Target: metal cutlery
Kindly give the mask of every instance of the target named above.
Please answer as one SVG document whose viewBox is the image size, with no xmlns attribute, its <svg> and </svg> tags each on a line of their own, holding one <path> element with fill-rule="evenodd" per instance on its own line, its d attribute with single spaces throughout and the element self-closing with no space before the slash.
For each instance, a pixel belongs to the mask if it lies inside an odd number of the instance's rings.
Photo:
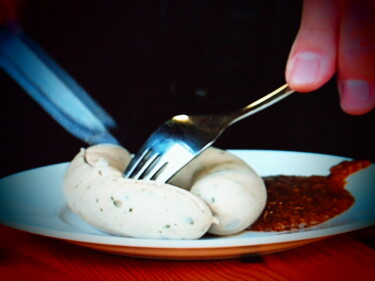
<svg viewBox="0 0 375 281">
<path fill-rule="evenodd" d="M 152 134 L 147 140 L 143 146 L 132 160 L 124 174 L 127 178 L 153 180 L 160 182 L 166 182 L 177 172 L 194 158 L 201 153 L 215 141 L 224 131 L 229 126 L 273 104 L 290 95 L 293 91 L 286 85 L 283 86 L 243 108 L 232 113 L 219 115 L 177 115 L 167 121 Z"/>
</svg>

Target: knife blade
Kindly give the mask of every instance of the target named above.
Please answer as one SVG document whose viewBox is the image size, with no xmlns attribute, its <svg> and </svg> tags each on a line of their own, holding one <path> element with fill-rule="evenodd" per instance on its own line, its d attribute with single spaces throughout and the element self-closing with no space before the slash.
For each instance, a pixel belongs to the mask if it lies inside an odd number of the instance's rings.
<svg viewBox="0 0 375 281">
<path fill-rule="evenodd" d="M 117 139 L 108 130 L 116 127 L 116 123 L 112 117 L 65 71 L 44 51 L 29 37 L 22 30 L 16 29 L 0 28 L 0 66 L 53 118 L 64 128 L 74 136 L 91 145 L 99 143 L 119 143 Z"/>
</svg>

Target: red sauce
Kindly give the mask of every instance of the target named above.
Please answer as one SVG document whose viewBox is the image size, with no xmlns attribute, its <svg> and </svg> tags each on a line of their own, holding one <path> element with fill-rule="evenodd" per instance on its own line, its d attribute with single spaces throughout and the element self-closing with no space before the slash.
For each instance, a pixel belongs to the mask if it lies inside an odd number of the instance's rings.
<svg viewBox="0 0 375 281">
<path fill-rule="evenodd" d="M 369 166 L 372 162 L 365 160 L 359 161 L 345 161 L 331 168 L 329 176 L 291 176 L 283 175 L 264 177 L 268 195 L 266 206 L 262 214 L 258 219 L 249 229 L 259 231 L 294 231 L 319 224 L 343 212 L 352 206 L 354 202 L 354 197 L 345 188 L 346 182 L 346 178 L 350 175 Z"/>
</svg>

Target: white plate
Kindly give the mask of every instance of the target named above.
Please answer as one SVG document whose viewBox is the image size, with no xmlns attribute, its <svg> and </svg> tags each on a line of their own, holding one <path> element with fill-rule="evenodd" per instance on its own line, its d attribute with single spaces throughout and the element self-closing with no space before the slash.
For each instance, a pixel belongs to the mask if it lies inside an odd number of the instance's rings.
<svg viewBox="0 0 375 281">
<path fill-rule="evenodd" d="M 239 235 L 215 238 L 209 237 L 196 240 L 159 240 L 118 237 L 104 233 L 90 226 L 67 208 L 61 191 L 62 177 L 68 163 L 62 163 L 54 165 L 33 169 L 6 177 L 0 180 L 0 222 L 6 225 L 35 234 L 61 239 L 84 246 L 113 253 L 148 258 L 171 259 L 213 259 L 237 257 L 250 254 L 263 254 L 280 251 L 301 246 L 326 237 L 366 227 L 375 224 L 375 205 L 373 201 L 375 197 L 375 164 L 349 177 L 346 188 L 355 196 L 355 203 L 350 209 L 338 216 L 312 229 L 291 233 L 273 233 L 245 231 Z M 348 158 L 319 154 L 296 152 L 260 150 L 230 150 L 246 161 L 262 176 L 275 175 L 325 175 L 329 174 L 329 168 Z"/>
</svg>

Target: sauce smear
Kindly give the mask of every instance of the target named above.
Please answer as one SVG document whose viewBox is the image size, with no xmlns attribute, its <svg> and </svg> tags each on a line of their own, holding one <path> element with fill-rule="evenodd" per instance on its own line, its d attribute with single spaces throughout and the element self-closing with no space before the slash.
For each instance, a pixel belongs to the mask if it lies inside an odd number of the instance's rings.
<svg viewBox="0 0 375 281">
<path fill-rule="evenodd" d="M 296 231 L 319 224 L 343 212 L 352 206 L 354 202 L 354 197 L 345 188 L 347 177 L 356 172 L 369 166 L 372 162 L 365 160 L 359 160 L 357 161 L 344 161 L 331 168 L 329 176 L 291 176 L 283 175 L 264 177 L 268 195 L 267 204 L 262 214 L 258 219 L 248 230 L 263 231 Z"/>
</svg>

